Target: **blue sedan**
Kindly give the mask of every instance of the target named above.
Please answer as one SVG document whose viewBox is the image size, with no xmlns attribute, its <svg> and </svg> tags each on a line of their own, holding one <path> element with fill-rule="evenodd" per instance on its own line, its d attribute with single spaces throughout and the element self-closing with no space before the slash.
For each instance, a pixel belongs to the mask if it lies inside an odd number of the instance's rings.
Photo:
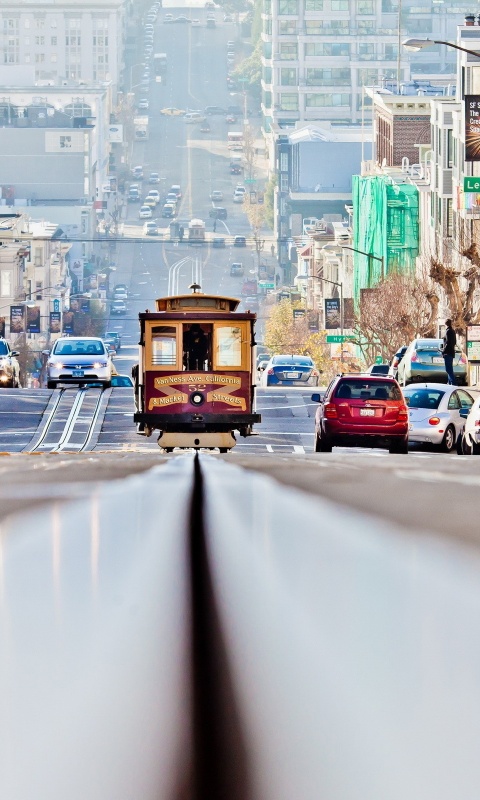
<svg viewBox="0 0 480 800">
<path fill-rule="evenodd" d="M 261 385 L 266 386 L 284 385 L 293 386 L 317 386 L 319 381 L 319 373 L 313 361 L 309 356 L 295 355 L 274 355 L 267 364 L 262 374 Z"/>
</svg>

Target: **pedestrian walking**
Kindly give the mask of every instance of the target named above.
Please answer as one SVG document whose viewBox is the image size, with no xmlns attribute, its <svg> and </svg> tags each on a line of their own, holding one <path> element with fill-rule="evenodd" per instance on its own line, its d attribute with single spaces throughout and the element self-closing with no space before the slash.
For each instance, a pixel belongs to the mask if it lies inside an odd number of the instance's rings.
<svg viewBox="0 0 480 800">
<path fill-rule="evenodd" d="M 452 326 L 452 319 L 446 319 L 446 331 L 443 340 L 442 352 L 445 364 L 445 369 L 447 373 L 449 385 L 456 385 L 456 383 L 453 366 L 453 362 L 455 354 L 456 340 L 456 334 Z"/>
<path fill-rule="evenodd" d="M 213 232 L 216 232 L 217 220 L 215 219 L 213 223 Z"/>
<path fill-rule="evenodd" d="M 271 246 L 271 254 L 273 258 L 275 254 L 275 247 L 273 243 Z"/>
</svg>

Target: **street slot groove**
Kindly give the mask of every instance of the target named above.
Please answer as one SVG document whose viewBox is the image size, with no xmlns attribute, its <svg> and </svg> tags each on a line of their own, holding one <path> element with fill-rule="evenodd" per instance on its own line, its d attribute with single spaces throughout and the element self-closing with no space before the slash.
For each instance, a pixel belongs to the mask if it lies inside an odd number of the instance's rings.
<svg viewBox="0 0 480 800">
<path fill-rule="evenodd" d="M 83 387 L 74 392 L 68 389 L 60 389 L 59 394 L 50 412 L 40 437 L 33 447 L 25 451 L 30 453 L 47 452 L 54 453 L 63 451 L 70 448 L 78 452 L 83 451 L 89 444 L 102 407 L 103 389 Z"/>
</svg>

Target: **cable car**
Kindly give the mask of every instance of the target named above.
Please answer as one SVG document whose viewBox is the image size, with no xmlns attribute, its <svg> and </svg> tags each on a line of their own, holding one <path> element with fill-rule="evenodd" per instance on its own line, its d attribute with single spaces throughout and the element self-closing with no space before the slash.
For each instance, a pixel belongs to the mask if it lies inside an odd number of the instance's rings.
<svg viewBox="0 0 480 800">
<path fill-rule="evenodd" d="M 139 435 L 151 436 L 154 430 L 159 430 L 158 445 L 169 453 L 175 448 L 215 449 L 226 452 L 236 445 L 235 431 L 244 437 L 252 435 L 253 424 L 261 422 L 261 416 L 255 412 L 255 344 L 254 335 L 255 313 L 237 311 L 239 299 L 201 293 L 199 284 L 192 284 L 192 294 L 163 297 L 156 300 L 156 311 L 140 313 L 140 357 L 138 367 L 134 368 L 136 411 L 134 417 Z"/>
</svg>

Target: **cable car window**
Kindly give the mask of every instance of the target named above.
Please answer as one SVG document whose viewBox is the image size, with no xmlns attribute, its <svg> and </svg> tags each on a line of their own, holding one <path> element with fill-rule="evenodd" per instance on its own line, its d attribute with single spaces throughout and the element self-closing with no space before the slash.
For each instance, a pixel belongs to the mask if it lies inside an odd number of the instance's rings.
<svg viewBox="0 0 480 800">
<path fill-rule="evenodd" d="M 172 326 L 159 326 L 152 329 L 152 366 L 169 365 L 176 366 L 177 362 L 177 351 L 176 328 Z"/>
<path fill-rule="evenodd" d="M 218 367 L 241 367 L 242 363 L 242 331 L 240 327 L 234 326 L 223 326 L 217 327 L 215 332 L 216 336 L 215 347 L 215 362 Z"/>
<path fill-rule="evenodd" d="M 212 325 L 201 325 L 197 323 L 183 326 L 183 365 L 186 370 L 196 370 L 203 371 L 211 369 L 211 347 Z"/>
</svg>

